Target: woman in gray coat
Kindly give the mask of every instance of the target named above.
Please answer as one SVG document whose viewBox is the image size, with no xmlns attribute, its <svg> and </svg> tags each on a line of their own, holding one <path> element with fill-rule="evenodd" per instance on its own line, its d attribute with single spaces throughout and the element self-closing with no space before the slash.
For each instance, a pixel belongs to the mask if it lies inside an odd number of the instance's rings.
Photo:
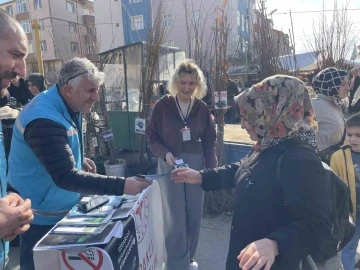
<svg viewBox="0 0 360 270">
<path fill-rule="evenodd" d="M 339 143 L 343 142 L 344 128 L 344 121 L 343 107 L 344 105 L 342 100 L 346 98 L 350 89 L 348 75 L 346 71 L 333 68 L 327 68 L 318 73 L 314 78 L 312 83 L 313 88 L 317 95 L 315 99 L 313 99 L 312 103 L 318 123 L 319 128 L 316 136 L 317 140 L 318 149 L 320 153 L 330 147 Z"/>
</svg>

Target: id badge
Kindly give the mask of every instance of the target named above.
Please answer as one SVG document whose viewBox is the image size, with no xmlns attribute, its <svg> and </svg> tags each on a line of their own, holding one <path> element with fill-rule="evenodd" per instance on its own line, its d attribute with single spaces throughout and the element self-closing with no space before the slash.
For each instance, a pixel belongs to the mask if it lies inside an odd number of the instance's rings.
<svg viewBox="0 0 360 270">
<path fill-rule="evenodd" d="M 191 137 L 190 128 L 185 128 L 181 129 L 183 141 L 191 141 Z"/>
</svg>

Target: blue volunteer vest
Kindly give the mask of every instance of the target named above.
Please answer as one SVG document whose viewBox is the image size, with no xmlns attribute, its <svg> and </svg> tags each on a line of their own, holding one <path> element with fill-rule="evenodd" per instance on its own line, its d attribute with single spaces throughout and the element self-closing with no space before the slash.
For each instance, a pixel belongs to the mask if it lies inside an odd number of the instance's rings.
<svg viewBox="0 0 360 270">
<path fill-rule="evenodd" d="M 61 97 L 56 85 L 38 95 L 26 106 L 18 117 L 14 126 L 9 159 L 8 181 L 15 189 L 19 191 L 22 198 L 29 198 L 32 203 L 32 208 L 44 212 L 57 212 L 71 209 L 79 200 L 81 194 L 62 189 L 55 184 L 50 175 L 33 152 L 24 139 L 24 132 L 27 125 L 32 121 L 36 119 L 43 118 L 54 121 L 61 125 L 66 129 L 68 137 L 67 141 L 72 151 L 78 169 L 82 169 L 83 154 L 79 136 L 82 136 L 82 131 L 77 130 L 77 126 L 73 121 Z M 44 225 L 53 225 L 65 216 L 63 215 L 52 217 L 35 214 L 33 224 Z M 81 127 L 81 115 L 78 116 L 78 126 Z"/>
</svg>

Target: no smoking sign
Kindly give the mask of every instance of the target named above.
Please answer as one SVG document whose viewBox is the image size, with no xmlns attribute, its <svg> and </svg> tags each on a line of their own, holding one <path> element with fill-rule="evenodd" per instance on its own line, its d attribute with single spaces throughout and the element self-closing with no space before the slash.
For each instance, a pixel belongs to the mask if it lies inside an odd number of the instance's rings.
<svg viewBox="0 0 360 270">
<path fill-rule="evenodd" d="M 111 260 L 109 256 L 106 252 L 101 249 L 97 248 L 92 248 L 84 251 L 84 252 L 77 254 L 69 254 L 62 251 L 60 252 L 61 270 L 80 270 L 78 269 L 85 270 L 114 270 Z"/>
</svg>

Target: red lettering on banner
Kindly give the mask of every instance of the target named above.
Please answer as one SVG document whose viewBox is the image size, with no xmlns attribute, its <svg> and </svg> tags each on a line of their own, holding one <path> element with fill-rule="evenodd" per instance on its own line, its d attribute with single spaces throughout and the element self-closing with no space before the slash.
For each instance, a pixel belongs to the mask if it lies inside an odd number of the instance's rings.
<svg viewBox="0 0 360 270">
<path fill-rule="evenodd" d="M 149 245 L 146 251 L 146 253 L 142 260 L 142 264 L 140 261 L 139 270 L 153 269 L 153 267 L 150 267 L 151 260 L 154 254 L 154 249 L 152 240 L 151 240 Z M 157 261 L 156 257 L 155 255 L 156 263 Z M 155 266 L 158 264 L 154 264 Z"/>
</svg>

